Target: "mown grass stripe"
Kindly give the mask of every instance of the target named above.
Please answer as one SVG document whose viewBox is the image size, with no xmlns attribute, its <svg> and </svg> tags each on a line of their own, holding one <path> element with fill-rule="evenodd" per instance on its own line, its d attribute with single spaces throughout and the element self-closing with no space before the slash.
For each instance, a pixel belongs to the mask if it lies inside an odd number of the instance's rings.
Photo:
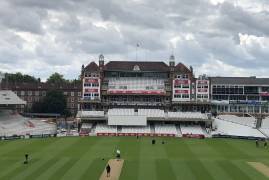
<svg viewBox="0 0 269 180">
<path fill-rule="evenodd" d="M 100 156 L 100 158 L 110 159 L 115 157 L 115 152 L 117 147 L 119 147 L 120 139 L 118 138 L 112 137 L 108 137 L 110 138 L 103 138 L 99 140 L 98 141 L 91 149 L 92 149 L 92 153 L 101 155 Z M 123 157 L 126 152 L 124 151 L 123 151 L 122 154 Z M 94 156 L 93 159 L 95 158 Z"/>
<path fill-rule="evenodd" d="M 11 152 L 15 150 L 20 149 L 25 146 L 29 145 L 30 142 L 31 144 L 31 140 L 14 140 L 12 141 L 0 141 L 0 156 L 4 156 L 2 155 L 8 153 L 6 152 Z"/>
<path fill-rule="evenodd" d="M 139 148 L 138 154 L 139 152 L 139 156 L 137 159 L 138 166 L 137 173 L 138 173 L 137 178 L 140 179 L 156 179 L 156 166 L 154 157 L 158 157 L 163 158 L 166 156 L 165 149 L 161 146 L 160 145 L 161 140 L 159 139 L 155 139 L 156 140 L 156 144 L 154 145 L 152 145 L 152 139 L 154 139 L 155 138 L 141 138 L 137 140 L 141 143 L 138 144 L 140 145 L 136 147 Z"/>
<path fill-rule="evenodd" d="M 13 159 L 11 160 L 17 162 L 9 166 L 7 166 L 5 171 L 0 170 L 0 179 L 7 176 L 11 176 L 16 173 L 13 172 L 20 172 L 20 170 L 24 170 L 26 167 L 23 165 L 24 157 L 25 152 L 29 153 L 28 152 L 30 151 L 25 151 L 25 150 L 26 148 L 20 149 L 18 147 L 18 149 L 11 152 L 7 152 L 4 156 L 9 157 Z M 46 139 L 47 141 L 43 140 L 45 139 L 39 140 L 39 141 L 35 139 L 36 140 L 26 140 L 27 142 L 29 141 L 33 141 L 37 142 L 30 145 L 26 143 L 28 149 L 31 149 L 31 152 L 34 152 L 30 154 L 30 158 L 31 160 L 30 165 L 34 164 L 35 162 L 41 160 L 37 158 L 40 156 L 37 154 L 43 152 L 41 151 L 46 151 L 46 149 L 47 146 L 51 145 L 53 146 L 57 141 L 56 139 L 56 141 L 52 139 Z M 45 149 L 43 146 L 43 149 L 39 151 L 38 152 L 39 148 L 33 148 L 34 144 L 36 147 L 37 143 L 39 147 L 41 143 L 46 146 Z M 0 158 L 0 163 L 2 163 L 1 159 Z M 45 145 L 44 143 L 45 141 Z M 7 163 L 6 165 L 8 165 Z"/>
<path fill-rule="evenodd" d="M 233 146 L 237 148 L 241 151 L 242 151 L 248 156 L 254 159 L 263 159 L 263 157 L 267 155 L 268 157 L 268 149 L 263 147 L 263 142 L 260 142 L 260 145 L 257 149 L 256 147 L 255 140 L 238 140 L 234 139 L 236 140 L 224 140 L 228 143 L 232 146 Z M 247 150 L 251 148 L 251 151 Z"/>
<path fill-rule="evenodd" d="M 180 180 L 194 180 L 195 178 L 192 172 L 188 166 L 187 165 L 186 160 L 170 160 L 170 162 L 174 172 L 175 172 L 176 178 Z"/>
<path fill-rule="evenodd" d="M 173 159 L 182 159 L 180 160 L 189 159 L 196 159 L 196 155 L 192 152 L 188 144 L 187 145 L 187 140 L 183 139 L 176 139 L 176 141 L 169 141 L 165 144 L 164 145 L 168 158 Z M 175 148 L 175 146 L 180 146 L 180 148 Z"/>
<path fill-rule="evenodd" d="M 250 177 L 250 179 L 266 180 L 268 180 L 268 177 L 267 177 L 263 174 L 252 167 L 244 161 L 237 161 L 232 163 L 234 163 L 234 164 L 246 174 Z"/>
<path fill-rule="evenodd" d="M 18 140 L 18 149 L 14 148 L 16 141 L 11 141 L 12 145 L 8 145 L 11 151 L 8 150 L 6 142 L 0 143 L 0 149 L 4 156 L 0 156 L 0 179 L 12 179 L 12 177 L 19 179 L 19 174 L 23 178 L 29 180 L 36 179 L 40 180 L 51 179 L 57 180 L 62 179 L 98 179 L 108 159 L 114 158 L 116 148 L 119 148 L 125 161 L 120 179 L 122 180 L 151 179 L 158 179 L 159 174 L 166 174 L 172 171 L 173 175 L 169 178 L 184 180 L 206 180 L 215 179 L 220 180 L 233 179 L 240 180 L 257 179 L 262 180 L 267 179 L 254 169 L 248 166 L 245 162 L 250 161 L 269 163 L 269 154 L 267 149 L 261 148 L 257 148 L 253 145 L 253 141 L 224 139 L 207 139 L 201 140 L 172 138 L 154 138 L 158 141 L 156 145 L 151 145 L 152 138 L 148 137 L 136 139 L 136 137 L 73 137 L 71 138 L 68 137 L 64 138 L 35 139 L 31 140 Z M 30 164 L 23 166 L 24 154 L 26 151 L 30 153 Z M 162 160 L 169 162 L 164 168 L 158 168 L 156 162 Z M 25 142 L 28 146 L 22 147 L 20 142 Z M 46 160 L 52 158 L 56 158 L 56 162 Z M 221 162 L 226 162 L 226 167 L 221 166 Z M 36 141 L 33 143 L 27 143 L 27 141 Z M 161 144 L 162 140 L 167 143 Z"/>
<path fill-rule="evenodd" d="M 95 180 L 99 179 L 99 178 L 103 171 L 106 165 L 107 161 L 103 160 L 102 160 L 98 158 L 99 159 L 94 159 L 89 165 L 85 171 L 80 178 L 80 180 L 91 179 L 97 179 Z"/>
<path fill-rule="evenodd" d="M 54 161 L 53 158 L 49 158 L 51 159 L 41 159 L 38 164 L 37 162 L 35 165 L 30 164 L 24 166 L 28 167 L 27 168 L 23 170 L 18 172 L 12 176 L 11 177 L 10 179 L 15 180 L 20 180 L 34 178 L 30 176 L 32 175 L 31 174 L 35 172 L 36 171 L 37 171 L 44 166 L 47 166 L 47 164 L 52 164 L 50 163 Z M 28 166 L 29 165 L 31 166 Z M 28 177 L 30 178 L 27 178 Z"/>
<path fill-rule="evenodd" d="M 21 172 L 26 171 L 29 166 L 33 166 L 37 164 L 38 164 L 40 159 L 36 159 L 32 161 L 31 162 L 31 163 L 26 165 L 22 163 L 24 162 L 22 161 L 23 162 L 19 162 L 15 164 L 13 165 L 15 166 L 10 167 L 0 175 L 0 179 L 10 179 L 15 176 Z"/>
<path fill-rule="evenodd" d="M 128 159 L 124 161 L 124 163 L 120 178 L 122 180 L 136 180 L 140 179 L 139 176 L 140 174 L 139 169 L 140 165 L 140 161 L 138 160 L 128 160 Z"/>
<path fill-rule="evenodd" d="M 189 168 L 193 174 L 196 179 L 199 180 L 212 180 L 214 179 L 207 170 L 202 163 L 198 160 L 189 160 L 191 161 L 186 161 L 187 164 Z"/>
<path fill-rule="evenodd" d="M 6 151 L 4 152 L 0 152 L 1 154 L 1 156 L 14 156 L 12 157 L 18 156 L 22 156 L 26 153 L 31 153 L 38 152 L 42 147 L 42 145 L 47 146 L 52 143 L 54 143 L 56 142 L 51 139 L 47 138 L 43 139 L 39 139 L 41 140 L 35 139 L 30 139 L 26 140 L 24 145 L 20 145 L 20 146 L 11 150 Z"/>
<path fill-rule="evenodd" d="M 118 141 L 116 146 L 114 150 L 113 148 L 113 155 L 115 158 L 115 153 L 116 149 L 120 149 L 121 151 L 122 156 L 125 160 L 129 159 L 131 160 L 135 160 L 139 159 L 140 155 L 140 144 L 144 142 L 144 140 L 143 138 L 137 139 L 134 137 L 125 137 L 127 138 L 122 138 Z M 126 151 L 128 148 L 128 152 Z"/>
<path fill-rule="evenodd" d="M 0 179 L 2 175 L 3 176 L 4 176 L 10 172 L 15 169 L 20 169 L 24 160 L 24 155 L 25 153 L 29 153 L 29 151 L 25 151 L 25 149 L 19 149 L 19 147 L 16 151 L 8 152 L 5 155 L 5 157 L 8 157 L 13 159 L 11 160 L 17 162 L 5 167 L 6 171 L 1 170 L 0 173 Z M 31 149 L 30 158 L 31 164 L 35 163 L 37 159 L 38 161 L 39 159 L 39 153 L 46 152 L 48 146 L 53 146 L 58 142 L 57 140 L 49 139 L 48 141 L 42 141 L 44 140 L 38 141 L 37 140 L 35 141 L 41 143 L 43 148 L 41 149 L 37 148 L 33 148 L 33 144 L 28 146 L 27 148 Z M 0 158 L 0 162 L 2 165 L 2 162 Z M 9 163 L 5 164 L 8 165 Z M 38 144 L 39 146 L 41 145 L 39 144 Z M 43 143 L 45 142 L 45 144 Z M 36 147 L 36 144 L 35 145 Z M 46 147 L 43 147 L 44 146 Z"/>
<path fill-rule="evenodd" d="M 48 179 L 51 180 L 59 180 L 64 174 L 68 172 L 73 165 L 75 163 L 79 160 L 77 159 L 72 158 L 70 159 L 66 162 L 67 163 L 62 164 L 62 166 L 58 168 L 55 172 L 50 175 Z"/>
<path fill-rule="evenodd" d="M 46 171 L 46 169 L 47 169 L 54 165 L 58 160 L 59 159 L 57 159 L 53 157 L 50 159 L 49 159 L 42 165 L 37 168 L 33 169 L 29 172 L 29 170 L 27 174 L 22 174 L 24 175 L 20 177 L 20 180 L 24 179 L 28 180 L 29 179 L 38 179 L 37 177 Z"/>
<path fill-rule="evenodd" d="M 92 158 L 89 158 L 93 153 L 94 155 L 93 150 L 92 148 L 96 147 L 101 141 L 89 141 L 90 145 L 89 148 L 83 148 L 79 149 L 79 154 L 80 156 L 77 162 L 73 164 L 69 171 L 64 174 L 61 179 L 79 179 L 85 171 L 87 167 L 88 167 L 91 162 Z"/>
<path fill-rule="evenodd" d="M 221 158 L 221 156 L 227 159 L 234 159 L 232 160 L 241 159 L 247 159 L 251 157 L 243 151 L 238 148 L 237 146 L 233 146 L 230 141 L 226 141 L 225 139 L 212 139 L 211 141 L 207 141 L 207 144 L 217 151 Z"/>
<path fill-rule="evenodd" d="M 39 174 L 40 170 L 42 171 L 43 170 L 50 167 L 53 164 L 58 160 L 58 157 L 63 155 L 67 150 L 72 149 L 72 147 L 78 147 L 75 145 L 77 145 L 82 142 L 81 141 L 73 138 L 74 139 L 70 139 L 70 141 L 66 141 L 65 139 L 61 139 L 62 143 L 58 144 L 55 144 L 55 147 L 56 151 L 51 151 L 55 153 L 50 154 L 47 156 L 43 156 L 43 158 L 48 158 L 48 156 L 51 160 L 49 161 L 53 161 L 51 163 L 49 162 L 39 169 L 35 170 L 37 171 L 32 172 L 32 176 L 31 173 L 28 178 L 25 179 L 29 179 L 34 176 Z"/>
<path fill-rule="evenodd" d="M 61 152 L 61 150 L 63 150 L 67 147 L 73 145 L 71 144 L 75 142 L 80 140 L 76 139 L 74 139 L 74 140 L 64 144 L 63 142 L 58 140 L 54 141 L 53 142 L 51 138 L 50 141 L 46 141 L 47 139 L 46 140 L 42 139 L 42 140 L 38 142 L 44 143 L 43 144 L 39 146 L 43 147 L 43 149 L 37 152 L 37 150 L 38 148 L 34 150 L 35 152 L 30 154 L 30 160 L 29 164 L 26 165 L 27 168 L 20 168 L 18 167 L 23 166 L 22 162 L 24 161 L 22 160 L 21 164 L 19 161 L 18 163 L 14 165 L 15 170 L 16 168 L 16 173 L 14 174 L 22 174 L 20 175 L 18 176 L 24 176 L 23 174 L 26 174 L 33 170 L 31 168 L 33 164 L 34 163 L 38 160 L 40 160 L 40 162 L 44 162 L 44 158 L 50 159 L 50 158 L 54 157 L 53 154 L 47 154 L 47 152 L 51 152 L 51 150 L 54 146 L 54 150 L 57 146 L 57 145 L 61 145 L 61 147 L 58 147 L 56 152 L 60 154 Z M 10 174 L 8 176 L 12 177 L 15 175 Z M 40 166 L 38 162 L 37 164 L 34 169 L 36 168 L 36 166 Z M 25 158 L 23 157 L 25 156 L 21 155 L 19 156 Z M 43 159 L 39 158 L 42 157 Z M 43 154 L 44 152 L 44 156 Z"/>
<path fill-rule="evenodd" d="M 202 160 L 200 161 L 207 170 L 215 180 L 226 180 L 230 179 L 230 178 L 229 174 L 220 167 L 216 161 L 208 160 Z"/>
<path fill-rule="evenodd" d="M 250 180 L 251 178 L 239 168 L 232 163 L 232 162 L 228 160 L 224 160 L 222 161 L 218 161 L 219 166 L 225 171 L 226 171 L 227 174 L 229 174 L 231 180 L 237 180 L 239 179 Z"/>
<path fill-rule="evenodd" d="M 157 174 L 156 176 L 158 180 L 170 179 L 172 180 L 176 179 L 176 176 L 168 159 L 158 159 L 155 161 L 156 165 L 156 174 Z"/>
<path fill-rule="evenodd" d="M 117 147 L 119 147 L 123 152 L 122 157 L 123 157 L 125 161 L 124 160 L 123 170 L 122 168 L 120 179 L 127 179 L 134 180 L 141 179 L 139 178 L 140 172 L 139 172 L 141 165 L 141 160 L 140 162 L 141 157 L 142 143 L 146 140 L 140 137 L 139 136 L 139 140 L 133 137 L 131 138 L 121 138 L 119 142 L 117 143 Z M 131 142 L 133 143 L 128 143 L 128 141 Z M 125 151 L 128 149 L 128 152 Z"/>
<path fill-rule="evenodd" d="M 7 158 L 0 159 L 0 167 L 1 171 L 0 172 L 0 177 L 2 173 L 5 172 L 16 165 L 18 163 L 18 159 L 17 159 L 6 157 Z M 20 163 L 22 163 L 23 160 L 22 159 Z"/>
<path fill-rule="evenodd" d="M 138 163 L 139 163 L 139 170 L 138 179 L 157 179 L 156 174 L 157 176 L 156 171 L 156 164 L 154 159 L 150 159 L 146 160 L 140 159 Z"/>
<path fill-rule="evenodd" d="M 104 163 L 103 158 L 107 160 L 112 158 L 112 156 L 115 152 L 115 148 L 113 145 L 119 141 L 119 139 L 112 138 L 108 140 L 108 139 L 103 138 L 96 141 L 96 139 L 89 141 L 89 139 L 84 139 L 90 143 L 90 148 L 84 150 L 87 150 L 82 152 L 81 151 L 79 159 L 71 168 L 70 172 L 65 175 L 62 177 L 63 179 L 66 177 L 76 179 L 80 179 L 87 170 L 87 167 L 89 167 L 95 159 L 91 156 L 94 154 L 99 154 L 103 156 L 102 158 L 99 158 L 99 161 L 95 161 L 101 164 L 103 164 Z M 100 176 L 102 172 L 104 167 L 103 166 L 100 170 Z M 110 145 L 106 147 L 108 148 L 103 148 L 106 146 L 104 145 Z M 78 172 L 80 173 L 75 173 Z"/>
<path fill-rule="evenodd" d="M 159 159 L 163 159 L 168 158 L 167 155 L 166 149 L 165 148 L 166 144 L 162 144 L 162 139 L 150 138 L 146 137 L 148 138 L 141 138 L 141 146 L 140 144 L 141 150 L 140 157 L 144 159 L 150 159 L 152 160 L 156 158 L 157 156 Z M 152 139 L 154 139 L 156 140 L 156 144 L 154 145 L 152 145 Z"/>
<path fill-rule="evenodd" d="M 197 157 L 195 158 L 199 158 L 200 160 L 205 159 L 205 160 L 214 158 L 218 158 L 220 157 L 218 152 L 209 145 L 208 146 L 207 139 L 191 139 L 184 142 L 188 145 L 190 151 Z"/>
<path fill-rule="evenodd" d="M 46 169 L 45 168 L 43 172 L 42 172 L 34 178 L 32 179 L 45 180 L 49 179 L 49 177 L 53 174 L 60 168 L 70 160 L 70 158 L 62 158 L 60 159 L 55 163 Z"/>
</svg>

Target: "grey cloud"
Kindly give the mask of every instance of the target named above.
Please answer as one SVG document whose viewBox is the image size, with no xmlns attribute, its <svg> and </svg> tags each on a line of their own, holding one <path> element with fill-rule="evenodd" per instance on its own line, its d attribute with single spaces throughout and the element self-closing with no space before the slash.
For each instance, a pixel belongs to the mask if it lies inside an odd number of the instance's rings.
<svg viewBox="0 0 269 180">
<path fill-rule="evenodd" d="M 41 9 L 58 10 L 69 10 L 75 8 L 76 4 L 78 4 L 74 2 L 76 1 L 64 0 L 56 0 L 58 1 L 52 0 L 43 0 L 39 1 L 33 0 L 9 0 L 9 3 L 14 7 L 18 7 L 30 9 L 36 8 Z"/>
<path fill-rule="evenodd" d="M 100 1 L 96 0 L 98 1 L 91 1 L 90 5 L 91 5 L 98 9 L 104 21 L 114 21 L 120 23 L 122 23 L 135 26 L 141 26 L 145 28 L 151 28 L 155 29 L 156 28 L 160 29 L 164 28 L 164 26 L 165 22 L 161 19 L 157 20 L 155 19 L 158 18 L 160 14 L 153 9 L 148 6 L 136 4 L 129 1 L 131 3 L 125 3 L 128 1 L 115 1 L 117 0 L 109 1 Z"/>
<path fill-rule="evenodd" d="M 221 27 L 220 28 L 224 29 L 230 32 L 238 32 L 257 35 L 260 36 L 268 35 L 269 31 L 269 16 L 268 12 L 254 13 L 252 13 L 243 9 L 240 7 L 235 7 L 232 5 L 228 3 L 224 3 L 220 6 L 220 10 L 221 16 L 219 16 L 219 20 L 217 24 Z"/>
<path fill-rule="evenodd" d="M 24 69 L 29 73 L 36 75 L 40 71 L 42 78 L 56 70 L 67 72 L 69 78 L 78 76 L 81 64 L 90 61 L 100 53 L 104 53 L 109 60 L 119 59 L 126 60 L 135 58 L 136 44 L 140 44 L 139 60 L 162 60 L 166 62 L 173 49 L 178 61 L 184 62 L 187 66 L 192 65 L 197 68 L 209 63 L 214 63 L 214 59 L 219 60 L 225 64 L 234 67 L 240 67 L 251 75 L 255 73 L 265 72 L 264 67 L 269 66 L 268 56 L 269 48 L 267 43 L 266 47 L 261 47 L 258 43 L 251 46 L 241 46 L 238 33 L 264 37 L 268 37 L 269 27 L 269 18 L 268 11 L 252 12 L 242 6 L 235 7 L 230 0 L 216 6 L 210 3 L 210 0 L 172 0 L 166 1 L 146 0 L 142 1 L 96 0 L 39 0 L 10 0 L 0 2 L 0 31 L 2 38 L 0 42 L 0 70 L 13 71 Z M 37 36 L 33 42 L 24 40 L 15 34 L 19 32 L 25 32 Z M 268 1 L 261 0 L 257 1 L 245 0 L 238 2 L 253 3 L 253 6 L 264 4 L 269 5 Z M 44 66 L 41 71 L 31 68 L 31 61 L 38 62 Z M 178 41 L 174 51 L 169 40 L 179 35 L 182 39 Z M 194 36 L 194 40 L 185 40 L 184 36 L 189 32 Z M 24 46 L 32 46 L 34 41 L 35 45 L 31 51 L 26 50 Z M 229 72 L 219 70 L 222 75 Z M 95 26 L 103 23 L 106 27 Z M 15 66 L 12 64 L 20 64 Z"/>
<path fill-rule="evenodd" d="M 0 25 L 1 29 L 7 28 L 8 29 L 12 29 L 16 31 L 23 31 L 37 34 L 41 34 L 43 31 L 41 24 L 42 17 L 46 15 L 46 11 L 39 9 L 19 8 L 5 2 L 1 2 L 3 3 L 0 3 Z"/>
</svg>

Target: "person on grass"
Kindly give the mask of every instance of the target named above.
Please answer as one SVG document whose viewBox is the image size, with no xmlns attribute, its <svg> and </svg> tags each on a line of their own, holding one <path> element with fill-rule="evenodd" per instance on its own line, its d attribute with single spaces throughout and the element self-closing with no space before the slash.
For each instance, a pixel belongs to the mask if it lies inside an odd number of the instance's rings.
<svg viewBox="0 0 269 180">
<path fill-rule="evenodd" d="M 30 155 L 26 154 L 25 155 L 25 159 L 24 164 L 28 164 L 28 156 Z"/>
<path fill-rule="evenodd" d="M 106 166 L 107 177 L 110 177 L 110 174 L 111 168 L 109 164 Z"/>
<path fill-rule="evenodd" d="M 267 148 L 267 140 L 265 140 L 264 144 L 264 148 Z"/>
<path fill-rule="evenodd" d="M 259 147 L 259 143 L 257 139 L 255 142 L 256 143 L 256 147 Z"/>
<path fill-rule="evenodd" d="M 118 148 L 116 151 L 116 157 L 119 162 L 120 156 L 120 150 Z"/>
</svg>

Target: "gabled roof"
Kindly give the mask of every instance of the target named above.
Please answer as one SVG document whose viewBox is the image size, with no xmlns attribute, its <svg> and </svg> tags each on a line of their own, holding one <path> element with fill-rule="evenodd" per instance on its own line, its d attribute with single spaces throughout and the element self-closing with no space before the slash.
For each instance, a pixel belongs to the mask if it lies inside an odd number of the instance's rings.
<svg viewBox="0 0 269 180">
<path fill-rule="evenodd" d="M 247 85 L 269 85 L 269 78 L 264 78 L 248 77 L 210 77 L 212 85 L 213 84 L 230 84 Z"/>
<path fill-rule="evenodd" d="M 175 71 L 185 73 L 191 73 L 190 69 L 185 66 L 184 64 L 180 63 L 178 63 L 175 67 Z"/>
<path fill-rule="evenodd" d="M 91 71 L 98 71 L 99 69 L 98 65 L 93 61 L 85 67 L 84 70 Z"/>
<path fill-rule="evenodd" d="M 105 66 L 104 70 L 113 71 L 133 71 L 134 69 L 136 70 L 143 71 L 162 72 L 168 72 L 169 70 L 169 66 L 163 62 L 151 61 L 109 61 Z"/>
</svg>

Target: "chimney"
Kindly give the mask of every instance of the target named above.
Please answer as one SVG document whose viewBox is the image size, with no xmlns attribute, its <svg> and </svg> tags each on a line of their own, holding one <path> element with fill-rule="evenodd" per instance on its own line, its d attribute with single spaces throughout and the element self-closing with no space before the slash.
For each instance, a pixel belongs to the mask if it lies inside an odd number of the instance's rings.
<svg viewBox="0 0 269 180">
<path fill-rule="evenodd" d="M 80 75 L 81 81 L 83 79 L 84 75 L 84 67 L 85 69 L 84 65 L 84 63 L 81 68 L 81 77 Z"/>
<path fill-rule="evenodd" d="M 193 75 L 193 68 L 194 67 L 190 66 L 190 70 Z"/>
<path fill-rule="evenodd" d="M 4 73 L 3 75 L 0 71 L 0 91 L 2 88 L 2 80 L 4 77 Z"/>
</svg>

